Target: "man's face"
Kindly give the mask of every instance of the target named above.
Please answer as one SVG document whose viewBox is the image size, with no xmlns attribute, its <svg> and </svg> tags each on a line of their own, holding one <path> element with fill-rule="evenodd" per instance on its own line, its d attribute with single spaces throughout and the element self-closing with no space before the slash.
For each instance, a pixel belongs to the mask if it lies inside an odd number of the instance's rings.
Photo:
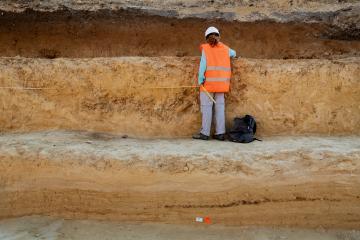
<svg viewBox="0 0 360 240">
<path fill-rule="evenodd" d="M 212 36 L 213 37 L 218 41 L 220 41 L 220 37 L 219 34 L 215 33 L 212 33 L 208 35 L 208 37 Z"/>
</svg>

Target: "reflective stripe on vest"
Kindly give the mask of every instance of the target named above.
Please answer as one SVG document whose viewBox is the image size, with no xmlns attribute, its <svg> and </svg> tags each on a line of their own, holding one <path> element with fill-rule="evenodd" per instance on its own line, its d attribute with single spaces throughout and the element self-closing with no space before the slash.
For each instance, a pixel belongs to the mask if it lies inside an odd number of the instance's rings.
<svg viewBox="0 0 360 240">
<path fill-rule="evenodd" d="M 215 66 L 207 66 L 207 69 L 205 70 L 212 70 L 227 71 L 231 71 L 231 68 L 229 67 Z"/>
<path fill-rule="evenodd" d="M 223 82 L 230 81 L 230 78 L 220 78 L 213 77 L 209 78 L 206 78 L 206 81 L 213 82 Z"/>
</svg>

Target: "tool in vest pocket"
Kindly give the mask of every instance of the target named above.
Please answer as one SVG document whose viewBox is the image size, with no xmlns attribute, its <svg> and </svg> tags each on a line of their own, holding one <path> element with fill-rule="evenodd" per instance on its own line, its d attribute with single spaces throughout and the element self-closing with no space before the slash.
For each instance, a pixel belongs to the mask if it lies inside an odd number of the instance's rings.
<svg viewBox="0 0 360 240">
<path fill-rule="evenodd" d="M 215 105 L 216 103 L 216 101 L 214 99 L 202 84 L 201 87 L 204 91 L 207 96 L 212 100 Z"/>
</svg>

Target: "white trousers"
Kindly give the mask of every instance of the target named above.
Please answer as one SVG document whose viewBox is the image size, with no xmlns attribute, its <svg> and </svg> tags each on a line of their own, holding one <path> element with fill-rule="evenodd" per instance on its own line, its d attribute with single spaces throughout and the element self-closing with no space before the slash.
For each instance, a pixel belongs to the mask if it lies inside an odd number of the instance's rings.
<svg viewBox="0 0 360 240">
<path fill-rule="evenodd" d="M 205 92 L 200 92 L 200 101 L 202 117 L 202 127 L 200 132 L 206 136 L 210 136 L 211 126 L 213 115 L 213 105 L 214 105 L 212 101 L 207 95 Z M 224 134 L 226 130 L 225 129 L 225 102 L 224 93 L 210 93 L 215 100 L 216 101 L 215 108 L 215 116 L 216 130 L 215 134 Z"/>
</svg>

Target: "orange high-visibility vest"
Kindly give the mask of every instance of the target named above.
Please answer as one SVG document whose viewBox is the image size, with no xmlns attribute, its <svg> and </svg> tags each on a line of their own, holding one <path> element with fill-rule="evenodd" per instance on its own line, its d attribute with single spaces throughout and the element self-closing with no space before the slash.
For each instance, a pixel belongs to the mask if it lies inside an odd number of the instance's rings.
<svg viewBox="0 0 360 240">
<path fill-rule="evenodd" d="M 206 62 L 205 81 L 204 85 L 205 89 L 209 92 L 228 92 L 230 86 L 231 68 L 229 52 L 229 47 L 220 42 L 216 46 L 212 47 L 208 44 L 202 44 L 200 48 L 202 50 L 204 50 L 206 57 Z M 204 91 L 201 87 L 200 90 Z"/>
</svg>

